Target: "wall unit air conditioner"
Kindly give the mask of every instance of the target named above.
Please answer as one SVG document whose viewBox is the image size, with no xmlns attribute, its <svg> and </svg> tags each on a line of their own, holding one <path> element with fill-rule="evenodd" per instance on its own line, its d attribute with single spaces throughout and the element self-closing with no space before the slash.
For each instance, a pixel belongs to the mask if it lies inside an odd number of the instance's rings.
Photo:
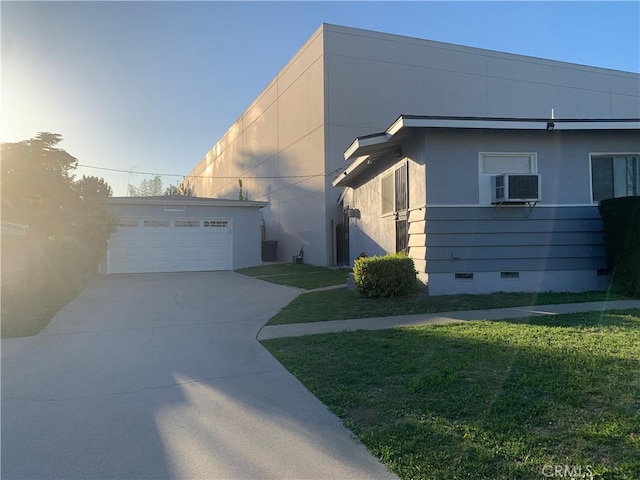
<svg viewBox="0 0 640 480">
<path fill-rule="evenodd" d="M 536 174 L 502 174 L 491 177 L 492 204 L 513 203 L 530 203 L 540 201 L 540 175 Z"/>
</svg>

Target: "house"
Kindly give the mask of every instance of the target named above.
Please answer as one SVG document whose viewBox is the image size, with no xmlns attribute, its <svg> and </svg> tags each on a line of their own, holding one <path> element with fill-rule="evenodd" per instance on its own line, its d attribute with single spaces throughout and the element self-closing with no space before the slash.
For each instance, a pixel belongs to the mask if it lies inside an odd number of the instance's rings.
<svg viewBox="0 0 640 480">
<path fill-rule="evenodd" d="M 609 279 L 603 233 L 597 203 L 606 198 L 640 194 L 640 119 L 582 119 L 447 117 L 402 115 L 383 132 L 356 138 L 343 154 L 350 164 L 333 182 L 334 187 L 345 187 L 341 202 L 347 216 L 346 228 L 350 258 L 361 253 L 373 255 L 404 251 L 413 259 L 420 279 L 434 295 L 458 293 L 487 293 L 499 291 L 582 291 L 606 289 Z"/>
<path fill-rule="evenodd" d="M 581 118 L 608 119 L 640 117 L 640 76 L 636 74 L 480 49 L 333 25 L 322 24 L 189 174 L 197 196 L 238 198 L 238 180 L 242 180 L 245 194 L 252 200 L 269 202 L 263 210 L 266 239 L 278 241 L 278 259 L 288 261 L 304 246 L 305 262 L 318 265 L 348 264 L 354 259 L 345 255 L 346 230 L 343 210 L 337 201 L 343 189 L 332 185 L 332 180 L 345 166 L 343 152 L 354 138 L 384 130 L 392 119 L 404 112 L 438 116 L 497 118 L 550 118 L 553 109 L 556 118 Z"/>
<path fill-rule="evenodd" d="M 179 196 L 161 196 L 157 197 L 111 197 L 106 202 L 107 209 L 118 217 L 117 231 L 109 238 L 107 256 L 99 267 L 102 274 L 231 270 L 261 264 L 261 235 L 262 223 L 260 210 L 266 206 L 266 202 L 203 198 Z"/>
</svg>

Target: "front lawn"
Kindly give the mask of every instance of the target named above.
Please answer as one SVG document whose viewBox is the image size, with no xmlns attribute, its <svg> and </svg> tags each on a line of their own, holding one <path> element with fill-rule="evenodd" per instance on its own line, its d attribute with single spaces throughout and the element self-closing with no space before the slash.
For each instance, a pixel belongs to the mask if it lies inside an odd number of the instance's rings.
<svg viewBox="0 0 640 480">
<path fill-rule="evenodd" d="M 640 309 L 623 312 L 598 312 L 490 322 L 486 321 L 374 331 L 361 331 L 269 340 L 262 343 L 354 432 L 367 447 L 403 479 L 543 479 L 558 466 L 575 478 L 640 479 Z"/>
<path fill-rule="evenodd" d="M 306 293 L 296 298 L 269 321 L 268 325 L 350 319 L 413 314 L 425 314 L 451 311 L 474 310 L 520 306 L 585 302 L 624 299 L 624 297 L 606 292 L 567 293 L 562 292 L 524 293 L 508 293 L 504 292 L 486 295 L 454 295 L 436 296 L 416 295 L 404 297 L 369 299 L 359 297 L 356 293 L 345 289 Z"/>
<path fill-rule="evenodd" d="M 312 289 L 346 284 L 348 275 L 351 269 L 341 268 L 331 268 L 321 267 L 303 264 L 293 264 L 283 263 L 253 267 L 236 270 L 239 273 L 276 284 L 285 285 L 306 289 Z"/>
</svg>

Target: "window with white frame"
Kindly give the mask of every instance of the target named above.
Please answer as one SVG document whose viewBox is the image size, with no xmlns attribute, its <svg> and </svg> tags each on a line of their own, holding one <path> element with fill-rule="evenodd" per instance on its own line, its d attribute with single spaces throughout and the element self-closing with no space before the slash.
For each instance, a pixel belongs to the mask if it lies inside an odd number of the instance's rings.
<svg viewBox="0 0 640 480">
<path fill-rule="evenodd" d="M 381 178 L 381 211 L 382 215 L 389 214 L 394 212 L 395 199 L 394 188 L 394 172 L 391 172 Z"/>
<path fill-rule="evenodd" d="M 525 152 L 521 153 L 517 152 L 481 152 L 479 155 L 479 204 L 491 204 L 491 182 L 490 177 L 494 175 L 498 175 L 507 173 L 512 174 L 533 174 L 537 173 L 537 153 Z"/>
<path fill-rule="evenodd" d="M 633 154 L 591 154 L 590 158 L 591 168 L 591 180 L 592 202 L 598 202 L 610 198 L 626 196 L 640 195 L 640 154 L 635 153 Z"/>
</svg>

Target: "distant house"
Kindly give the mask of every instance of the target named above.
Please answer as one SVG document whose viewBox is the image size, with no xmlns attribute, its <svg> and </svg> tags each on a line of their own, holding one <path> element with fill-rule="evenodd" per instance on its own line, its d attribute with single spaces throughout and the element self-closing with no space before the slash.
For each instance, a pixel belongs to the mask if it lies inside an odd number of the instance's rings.
<svg viewBox="0 0 640 480">
<path fill-rule="evenodd" d="M 195 194 L 201 197 L 238 198 L 238 180 L 242 180 L 244 192 L 250 200 L 269 202 L 263 210 L 266 240 L 278 240 L 278 259 L 288 261 L 304 246 L 304 262 L 321 265 L 350 263 L 353 258 L 345 255 L 346 233 L 343 210 L 337 201 L 343 189 L 332 186 L 332 179 L 345 166 L 343 151 L 355 137 L 384 130 L 393 119 L 403 112 L 436 116 L 520 118 L 550 118 L 553 109 L 557 118 L 640 118 L 640 76 L 636 74 L 364 30 L 322 24 L 233 124 L 189 174 L 193 177 Z M 535 152 L 538 146 L 519 142 L 509 143 L 506 139 L 500 151 Z M 549 174 L 542 177 L 544 195 L 556 185 Z M 567 180 L 578 189 L 590 188 L 588 177 L 581 188 L 575 185 L 578 177 Z M 468 172 L 458 173 L 476 179 L 477 165 Z M 462 135 L 462 129 L 450 129 L 449 136 Z M 516 136 L 502 130 L 493 134 Z M 543 159 L 539 152 L 538 160 L 542 169 Z M 519 136 L 527 137 L 530 133 L 520 131 Z M 499 148 L 486 146 L 488 153 Z M 475 135 L 489 135 L 487 130 Z"/>
<path fill-rule="evenodd" d="M 430 294 L 481 293 L 500 291 L 580 291 L 606 288 L 609 280 L 601 221 L 596 203 L 605 198 L 640 194 L 640 119 L 550 119 L 411 116 L 404 114 L 383 132 L 356 138 L 343 155 L 350 164 L 333 182 L 334 187 L 345 187 L 341 201 L 344 212 L 350 259 L 363 252 L 369 255 L 406 251 L 414 260 L 421 281 L 427 284 Z"/>
</svg>

